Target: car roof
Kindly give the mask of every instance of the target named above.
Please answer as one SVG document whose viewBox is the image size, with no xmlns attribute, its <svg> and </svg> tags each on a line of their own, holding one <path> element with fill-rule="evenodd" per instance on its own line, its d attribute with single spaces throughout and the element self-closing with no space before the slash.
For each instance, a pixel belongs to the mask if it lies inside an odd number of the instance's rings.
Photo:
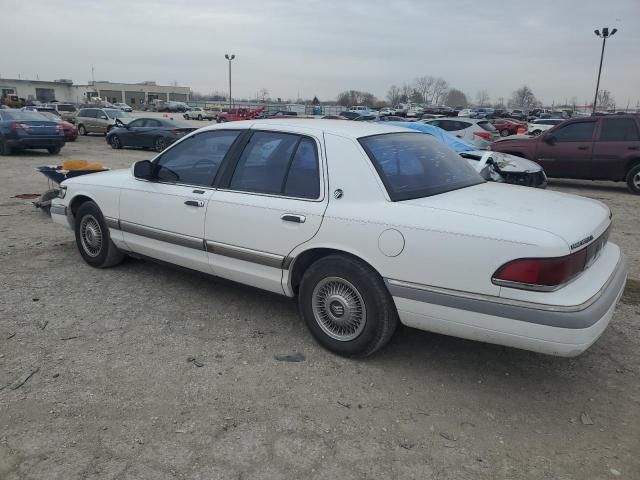
<svg viewBox="0 0 640 480">
<path fill-rule="evenodd" d="M 461 117 L 455 116 L 457 117 L 442 117 L 433 119 L 429 119 L 429 121 L 442 120 L 463 121 L 473 123 L 483 122 L 487 122 L 488 120 L 484 118 L 476 119 L 468 117 Z"/>
<path fill-rule="evenodd" d="M 243 129 L 257 129 L 273 127 L 277 126 L 280 129 L 286 129 L 294 132 L 299 129 L 302 133 L 314 130 L 321 134 L 322 132 L 334 134 L 349 138 L 355 139 L 374 135 L 397 132 L 398 133 L 408 133 L 406 128 L 384 125 L 384 122 L 380 123 L 358 122 L 329 119 L 297 118 L 282 118 L 259 120 L 248 120 L 225 123 L 223 128 L 230 129 L 237 125 Z M 215 125 L 203 127 L 203 130 L 215 130 L 221 127 Z"/>
</svg>

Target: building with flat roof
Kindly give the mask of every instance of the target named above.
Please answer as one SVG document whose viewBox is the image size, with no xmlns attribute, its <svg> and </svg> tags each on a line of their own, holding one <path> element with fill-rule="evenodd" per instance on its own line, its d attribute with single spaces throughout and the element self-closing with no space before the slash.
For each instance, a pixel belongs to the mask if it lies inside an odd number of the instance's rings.
<svg viewBox="0 0 640 480">
<path fill-rule="evenodd" d="M 157 85 L 155 81 L 147 81 L 133 84 L 125 83 L 115 83 L 107 81 L 100 81 L 90 82 L 86 85 L 74 85 L 72 80 L 64 79 L 49 81 L 0 78 L 0 95 L 13 94 L 26 100 L 37 100 L 45 103 L 53 101 L 74 103 L 79 104 L 89 102 L 94 96 L 113 103 L 120 102 L 128 103 L 133 107 L 158 100 L 167 101 L 189 101 L 191 87 Z"/>
</svg>

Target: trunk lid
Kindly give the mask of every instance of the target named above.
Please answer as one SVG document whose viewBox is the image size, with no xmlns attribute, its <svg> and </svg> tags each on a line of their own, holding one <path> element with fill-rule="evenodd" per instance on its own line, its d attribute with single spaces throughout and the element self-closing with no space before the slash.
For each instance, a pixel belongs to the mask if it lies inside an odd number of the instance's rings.
<svg viewBox="0 0 640 480">
<path fill-rule="evenodd" d="M 23 125 L 22 129 L 27 135 L 34 136 L 52 136 L 61 135 L 63 131 L 58 128 L 59 123 L 58 122 L 43 120 L 19 120 L 14 122 Z"/>
<path fill-rule="evenodd" d="M 487 182 L 482 184 L 428 197 L 400 202 L 410 205 L 449 211 L 497 220 L 520 225 L 548 232 L 562 238 L 569 246 L 572 251 L 584 246 L 600 236 L 610 225 L 610 209 L 599 201 L 573 195 L 533 188 Z"/>
</svg>

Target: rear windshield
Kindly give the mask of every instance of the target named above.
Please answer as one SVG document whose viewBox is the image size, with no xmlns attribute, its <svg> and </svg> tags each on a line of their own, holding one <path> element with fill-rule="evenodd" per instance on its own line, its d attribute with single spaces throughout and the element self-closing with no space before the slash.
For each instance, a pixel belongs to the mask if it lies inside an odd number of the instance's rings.
<svg viewBox="0 0 640 480">
<path fill-rule="evenodd" d="M 487 121 L 483 121 L 481 122 L 477 122 L 477 125 L 484 129 L 485 130 L 491 132 L 495 132 L 497 131 L 493 124 Z"/>
<path fill-rule="evenodd" d="M 30 111 L 13 111 L 2 110 L 1 112 L 3 119 L 11 120 L 32 121 L 50 121 L 44 115 L 38 112 Z"/>
<path fill-rule="evenodd" d="M 68 104 L 58 104 L 57 109 L 58 111 L 75 112 L 76 110 L 75 106 Z"/>
<path fill-rule="evenodd" d="M 395 133 L 376 135 L 358 139 L 377 170 L 393 202 L 429 196 L 482 183 L 485 182 L 468 162 L 430 135 L 418 133 Z"/>
</svg>

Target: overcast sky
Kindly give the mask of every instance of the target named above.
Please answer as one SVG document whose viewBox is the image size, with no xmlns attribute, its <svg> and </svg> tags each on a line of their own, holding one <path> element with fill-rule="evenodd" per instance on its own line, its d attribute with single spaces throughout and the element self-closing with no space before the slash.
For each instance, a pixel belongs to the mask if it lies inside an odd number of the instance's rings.
<svg viewBox="0 0 640 480">
<path fill-rule="evenodd" d="M 593 100 L 601 42 L 592 31 L 605 25 L 620 30 L 607 44 L 601 87 L 611 91 L 619 106 L 634 105 L 640 100 L 640 0 L 537 0 L 528 2 L 497 0 L 239 0 L 116 0 L 89 2 L 82 0 L 33 0 L 11 2 L 10 10 L 2 9 L 13 21 L 2 22 L 0 77 L 53 79 L 70 78 L 77 84 L 91 80 L 91 65 L 95 65 L 95 79 L 123 82 L 154 80 L 163 85 L 173 81 L 199 92 L 228 91 L 226 53 L 233 53 L 233 97 L 253 97 L 260 88 L 267 88 L 271 97 L 335 99 L 340 91 L 350 89 L 367 90 L 384 99 L 390 85 L 410 82 L 420 75 L 442 76 L 453 86 L 474 97 L 479 89 L 487 89 L 492 99 L 511 96 L 511 92 L 526 82 L 543 102 L 562 102 L 576 95 L 580 102 Z"/>
</svg>

